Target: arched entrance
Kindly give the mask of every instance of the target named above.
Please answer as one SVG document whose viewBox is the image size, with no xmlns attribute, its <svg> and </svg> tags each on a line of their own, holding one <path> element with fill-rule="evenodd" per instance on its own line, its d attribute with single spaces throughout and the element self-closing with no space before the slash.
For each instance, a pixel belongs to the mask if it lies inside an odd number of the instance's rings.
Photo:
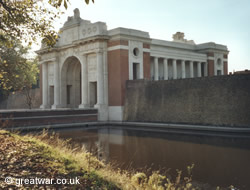
<svg viewBox="0 0 250 190">
<path fill-rule="evenodd" d="M 61 74 L 61 95 L 62 105 L 63 107 L 72 108 L 78 108 L 81 102 L 81 63 L 76 57 L 72 56 L 66 59 L 62 67 Z"/>
</svg>

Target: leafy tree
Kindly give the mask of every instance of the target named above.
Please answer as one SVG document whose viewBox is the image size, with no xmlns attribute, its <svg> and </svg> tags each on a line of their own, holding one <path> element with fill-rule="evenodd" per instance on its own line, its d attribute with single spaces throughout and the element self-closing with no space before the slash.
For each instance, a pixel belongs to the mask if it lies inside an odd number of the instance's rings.
<svg viewBox="0 0 250 190">
<path fill-rule="evenodd" d="M 62 5 L 66 10 L 70 1 L 71 0 L 0 0 L 0 41 L 10 44 L 13 42 L 9 40 L 11 39 L 25 40 L 30 44 L 35 41 L 36 41 L 39 36 L 46 40 L 46 42 L 49 46 L 53 46 L 55 44 L 57 36 L 57 32 L 53 28 L 53 23 L 55 19 L 59 17 L 61 13 L 60 9 Z M 90 0 L 84 0 L 88 4 Z M 94 2 L 94 0 L 91 1 Z M 5 37 L 8 36 L 8 38 Z"/>
<path fill-rule="evenodd" d="M 33 101 L 35 97 L 33 96 L 31 91 L 33 84 L 36 84 L 37 82 L 38 75 L 39 71 L 38 66 L 38 58 L 37 58 L 33 60 L 27 60 L 26 63 L 26 69 L 23 70 L 23 77 L 20 78 L 22 79 L 19 86 L 19 89 L 23 89 L 22 90 L 26 98 L 26 103 L 31 110 L 33 102 Z"/>
<path fill-rule="evenodd" d="M 16 91 L 20 91 L 24 89 L 29 89 L 33 86 L 31 85 L 36 83 L 39 70 L 38 69 L 37 59 L 32 60 L 28 60 L 26 57 L 27 51 L 28 53 L 28 48 L 22 46 L 20 41 L 16 40 L 18 41 L 14 41 L 11 47 L 9 47 L 3 44 L 0 47 L 0 86 L 1 91 L 7 96 L 10 92 Z"/>
</svg>

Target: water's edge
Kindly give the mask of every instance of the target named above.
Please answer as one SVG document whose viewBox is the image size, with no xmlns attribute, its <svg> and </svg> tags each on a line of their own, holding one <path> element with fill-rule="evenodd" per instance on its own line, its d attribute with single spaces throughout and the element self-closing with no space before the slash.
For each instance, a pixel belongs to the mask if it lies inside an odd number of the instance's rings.
<svg viewBox="0 0 250 190">
<path fill-rule="evenodd" d="M 228 137 L 241 138 L 250 138 L 250 128 L 243 127 L 239 128 L 231 127 L 223 126 L 225 127 L 218 126 L 196 125 L 181 124 L 163 123 L 129 122 L 114 122 L 88 122 L 80 123 L 60 124 L 46 125 L 34 126 L 16 127 L 6 128 L 6 130 L 15 131 L 40 131 L 44 129 L 59 129 L 76 128 L 95 129 L 108 126 L 114 128 L 118 127 L 122 127 L 127 129 L 147 131 L 162 132 L 172 133 L 177 134 L 196 135 L 207 136 Z"/>
</svg>

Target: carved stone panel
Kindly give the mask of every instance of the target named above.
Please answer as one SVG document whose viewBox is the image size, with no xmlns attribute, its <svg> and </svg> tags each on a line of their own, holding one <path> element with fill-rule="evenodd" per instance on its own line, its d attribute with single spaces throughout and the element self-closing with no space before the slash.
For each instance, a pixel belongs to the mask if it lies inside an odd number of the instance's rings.
<svg viewBox="0 0 250 190">
<path fill-rule="evenodd" d="M 93 82 L 97 81 L 97 64 L 96 55 L 94 54 L 90 55 L 88 57 L 87 63 L 88 61 L 88 78 L 89 82 Z"/>
<path fill-rule="evenodd" d="M 54 65 L 51 61 L 51 63 L 48 63 L 48 82 L 49 86 L 53 86 L 54 84 Z"/>
</svg>

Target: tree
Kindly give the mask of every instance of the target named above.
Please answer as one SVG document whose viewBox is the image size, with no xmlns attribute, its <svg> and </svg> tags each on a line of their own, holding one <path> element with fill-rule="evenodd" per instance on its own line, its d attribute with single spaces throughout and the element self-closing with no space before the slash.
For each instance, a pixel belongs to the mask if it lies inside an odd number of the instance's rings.
<svg viewBox="0 0 250 190">
<path fill-rule="evenodd" d="M 24 89 L 31 89 L 32 85 L 36 83 L 39 70 L 38 69 L 37 59 L 32 60 L 28 60 L 26 57 L 27 51 L 28 53 L 28 48 L 22 46 L 20 41 L 16 40 L 17 41 L 14 41 L 11 47 L 9 47 L 5 45 L 0 46 L 0 62 L 1 60 L 0 69 L 0 88 L 2 92 L 3 93 L 7 96 L 10 92 L 16 91 L 20 91 Z"/>
<path fill-rule="evenodd" d="M 20 84 L 19 89 L 21 89 L 23 92 L 26 98 L 26 103 L 31 110 L 34 98 L 34 97 L 31 92 L 33 84 L 36 84 L 37 82 L 38 75 L 39 71 L 38 66 L 38 58 L 37 58 L 33 60 L 27 60 L 26 63 L 26 69 L 23 70 L 23 77 L 21 77 L 22 81 L 18 84 Z"/>
<path fill-rule="evenodd" d="M 8 44 L 12 44 L 12 40 L 16 39 L 20 40 L 24 40 L 30 43 L 37 41 L 38 36 L 46 40 L 47 45 L 52 46 L 56 43 L 57 33 L 53 28 L 53 24 L 54 20 L 60 16 L 63 12 L 59 11 L 62 5 L 66 10 L 70 0 L 0 0 L 0 41 Z M 90 0 L 84 0 L 88 4 Z M 94 0 L 91 1 L 94 2 Z"/>
</svg>

